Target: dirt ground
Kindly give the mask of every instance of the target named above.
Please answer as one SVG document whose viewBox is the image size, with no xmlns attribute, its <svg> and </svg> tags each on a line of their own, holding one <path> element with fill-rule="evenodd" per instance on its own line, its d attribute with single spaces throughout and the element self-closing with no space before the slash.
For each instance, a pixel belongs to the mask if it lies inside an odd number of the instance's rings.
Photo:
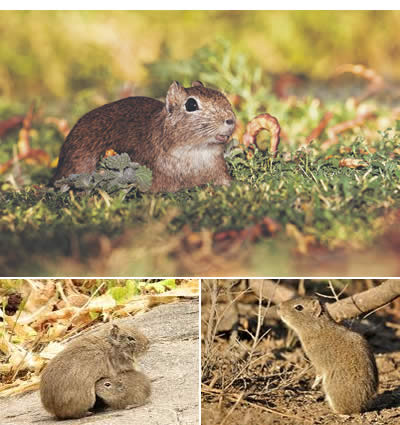
<svg viewBox="0 0 400 425">
<path fill-rule="evenodd" d="M 75 419 L 59 421 L 46 412 L 41 404 L 38 390 L 16 397 L 0 398 L 0 425 L 33 424 L 39 425 L 68 424 L 85 424 L 108 425 L 118 424 L 165 425 L 199 425 L 198 409 L 198 300 L 196 300 L 162 305 L 133 318 L 119 320 L 138 326 L 149 338 L 151 342 L 150 348 L 141 361 L 142 368 L 152 381 L 152 394 L 149 403 L 133 409 L 119 410 L 109 410 L 79 419 Z"/>
<path fill-rule="evenodd" d="M 370 412 L 346 416 L 333 413 L 324 399 L 324 395 L 321 389 L 311 389 L 315 376 L 313 368 L 304 353 L 297 338 L 292 331 L 288 331 L 280 321 L 263 322 L 259 330 L 261 341 L 255 346 L 251 334 L 256 335 L 257 327 L 258 298 L 254 294 L 247 292 L 240 296 L 239 292 L 243 287 L 231 293 L 221 291 L 216 303 L 208 292 L 203 280 L 202 309 L 202 425 L 249 424 L 265 425 L 280 424 L 318 424 L 322 425 L 343 424 L 380 424 L 394 425 L 400 423 L 400 326 L 398 317 L 389 314 L 389 310 L 385 309 L 369 317 L 367 321 L 361 323 L 364 334 L 374 351 L 379 371 L 379 393 Z M 217 331 L 207 325 L 216 323 Z M 397 313 L 400 306 L 397 299 Z"/>
</svg>

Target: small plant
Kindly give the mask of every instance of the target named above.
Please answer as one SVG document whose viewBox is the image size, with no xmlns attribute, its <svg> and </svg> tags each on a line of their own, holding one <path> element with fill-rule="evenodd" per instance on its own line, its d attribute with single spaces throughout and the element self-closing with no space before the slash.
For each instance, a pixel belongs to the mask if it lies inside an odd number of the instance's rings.
<svg viewBox="0 0 400 425">
<path fill-rule="evenodd" d="M 101 189 L 109 193 L 113 193 L 122 190 L 128 193 L 132 188 L 136 188 L 144 192 L 150 189 L 152 182 L 152 173 L 150 169 L 137 163 L 131 161 L 128 153 L 123 153 L 103 158 L 95 171 L 91 173 L 73 174 L 67 177 L 61 179 L 55 182 L 55 186 L 62 192 L 72 189 L 80 190 L 90 194 L 96 189 Z"/>
</svg>

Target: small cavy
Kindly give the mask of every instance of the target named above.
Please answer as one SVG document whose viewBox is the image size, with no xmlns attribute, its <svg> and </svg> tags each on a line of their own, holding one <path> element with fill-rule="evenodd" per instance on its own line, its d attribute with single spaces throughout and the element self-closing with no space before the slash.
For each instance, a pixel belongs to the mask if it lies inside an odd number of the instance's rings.
<svg viewBox="0 0 400 425">
<path fill-rule="evenodd" d="M 366 340 L 360 335 L 335 322 L 317 298 L 313 297 L 301 297 L 281 303 L 278 308 L 279 315 L 285 324 L 296 332 L 304 350 L 316 370 L 316 378 L 313 388 L 322 380 L 322 386 L 328 403 L 334 412 L 341 414 L 361 413 L 371 407 L 371 403 L 376 394 L 378 386 L 378 372 L 374 356 Z"/>
<path fill-rule="evenodd" d="M 229 185 L 231 180 L 224 157 L 225 147 L 235 128 L 236 118 L 228 99 L 219 91 L 204 87 L 200 81 L 193 82 L 192 87 L 185 88 L 175 81 L 169 86 L 165 103 L 152 98 L 139 96 L 126 98 L 107 104 L 88 112 L 77 122 L 68 135 L 61 148 L 57 169 L 50 183 L 54 184 L 57 180 L 72 174 L 90 173 L 94 171 L 98 162 L 107 150 L 112 149 L 118 153 L 127 153 L 133 161 L 152 169 L 152 192 L 172 192 L 208 183 L 220 185 Z"/>
<path fill-rule="evenodd" d="M 95 385 L 96 401 L 95 407 L 108 407 L 114 409 L 123 409 L 129 406 L 136 407 L 143 405 L 148 401 L 151 393 L 151 386 L 149 378 L 141 372 L 136 370 L 124 372 L 114 377 L 100 379 Z"/>
<path fill-rule="evenodd" d="M 96 400 L 95 387 L 96 382 L 105 377 L 114 377 L 120 373 L 135 370 L 137 366 L 135 362 L 137 357 L 147 350 L 149 343 L 148 338 L 135 328 L 126 324 L 104 325 L 98 330 L 80 336 L 72 341 L 63 351 L 58 354 L 47 364 L 42 373 L 40 384 L 40 394 L 42 403 L 46 410 L 59 418 L 81 418 L 94 406 Z"/>
</svg>

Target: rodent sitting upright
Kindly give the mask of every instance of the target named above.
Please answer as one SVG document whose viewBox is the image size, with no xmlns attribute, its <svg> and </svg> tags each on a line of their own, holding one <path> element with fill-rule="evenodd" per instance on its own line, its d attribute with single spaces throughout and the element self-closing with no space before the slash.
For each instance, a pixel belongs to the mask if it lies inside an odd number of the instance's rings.
<svg viewBox="0 0 400 425">
<path fill-rule="evenodd" d="M 95 389 L 95 383 L 105 377 L 115 377 L 121 372 L 135 370 L 135 359 L 148 348 L 149 340 L 138 330 L 124 324 L 103 326 L 100 330 L 79 337 L 74 340 L 61 352 L 54 357 L 45 368 L 41 376 L 40 391 L 41 399 L 45 409 L 59 418 L 78 418 L 84 416 L 90 408 L 94 406 L 96 400 Z"/>
<path fill-rule="evenodd" d="M 76 124 L 68 135 L 60 151 L 58 166 L 50 184 L 61 178 L 72 174 L 89 173 L 95 170 L 97 162 L 109 148 L 119 153 L 127 152 L 132 160 L 151 169 L 153 174 L 151 192 L 173 191 L 209 183 L 220 185 L 228 185 L 231 179 L 223 155 L 226 144 L 234 130 L 236 119 L 230 103 L 221 92 L 204 87 L 201 82 L 195 81 L 190 88 L 184 88 L 177 82 L 173 82 L 168 90 L 165 104 L 157 100 L 146 97 L 130 97 L 104 105 L 85 114 Z"/>
<path fill-rule="evenodd" d="M 113 409 L 123 409 L 128 406 L 137 407 L 145 404 L 151 393 L 151 386 L 149 378 L 144 374 L 138 371 L 134 370 L 118 374 L 116 377 L 104 378 L 97 381 L 95 385 L 96 399 L 96 407 L 109 407 Z"/>
<path fill-rule="evenodd" d="M 328 403 L 335 413 L 349 414 L 362 412 L 369 408 L 378 388 L 378 372 L 374 356 L 365 339 L 360 335 L 336 323 L 315 297 L 302 297 L 287 301 L 279 305 L 279 315 L 286 325 L 294 330 L 299 337 L 303 348 L 316 370 L 317 377 L 313 388 L 322 380 L 322 384 Z"/>
</svg>

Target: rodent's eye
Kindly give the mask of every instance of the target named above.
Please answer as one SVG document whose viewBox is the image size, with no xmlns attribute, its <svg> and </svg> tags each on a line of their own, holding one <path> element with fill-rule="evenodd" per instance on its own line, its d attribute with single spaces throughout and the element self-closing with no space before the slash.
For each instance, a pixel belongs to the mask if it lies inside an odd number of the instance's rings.
<svg viewBox="0 0 400 425">
<path fill-rule="evenodd" d="M 104 386 L 108 388 L 111 387 L 112 383 L 111 385 L 111 382 L 108 382 L 108 381 L 104 383 Z"/>
<path fill-rule="evenodd" d="M 133 336 L 129 336 L 128 339 L 130 341 L 136 342 L 136 340 Z"/>
<path fill-rule="evenodd" d="M 195 111 L 199 109 L 197 101 L 193 98 L 189 98 L 186 102 L 185 105 L 186 111 L 191 112 Z"/>
<path fill-rule="evenodd" d="M 300 304 L 296 305 L 294 307 L 297 311 L 301 311 L 305 308 Z"/>
</svg>

